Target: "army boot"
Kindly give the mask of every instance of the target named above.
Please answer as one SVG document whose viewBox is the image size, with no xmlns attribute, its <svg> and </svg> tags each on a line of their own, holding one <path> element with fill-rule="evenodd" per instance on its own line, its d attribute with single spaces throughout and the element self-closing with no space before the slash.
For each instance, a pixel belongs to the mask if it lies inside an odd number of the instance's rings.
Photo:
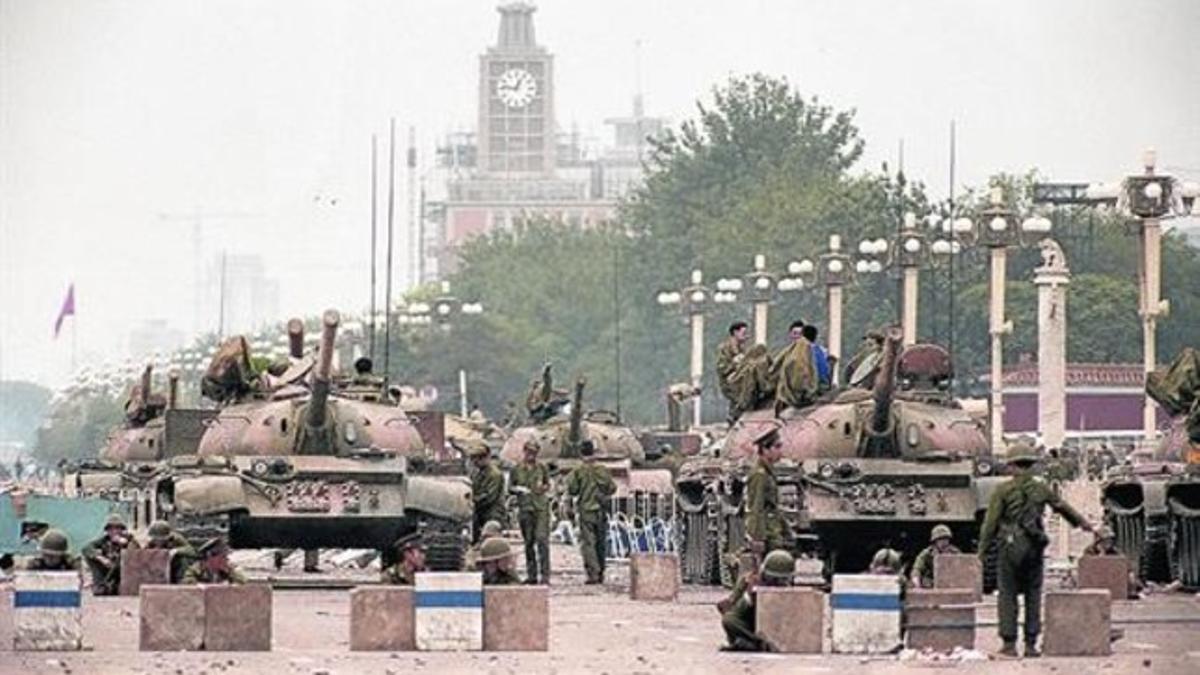
<svg viewBox="0 0 1200 675">
<path fill-rule="evenodd" d="M 1003 658 L 1019 658 L 1015 641 L 1005 641 L 1002 647 L 998 653 L 999 656 Z"/>
<path fill-rule="evenodd" d="M 1037 658 L 1041 656 L 1041 653 L 1037 646 L 1036 640 L 1027 640 L 1025 644 L 1024 655 L 1027 658 Z"/>
</svg>

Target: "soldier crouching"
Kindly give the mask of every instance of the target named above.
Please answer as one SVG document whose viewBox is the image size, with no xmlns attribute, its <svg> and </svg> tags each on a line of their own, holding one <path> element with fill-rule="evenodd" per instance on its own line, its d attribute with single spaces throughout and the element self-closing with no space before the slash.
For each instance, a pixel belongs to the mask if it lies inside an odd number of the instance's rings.
<svg viewBox="0 0 1200 675">
<path fill-rule="evenodd" d="M 774 550 L 769 553 L 758 570 L 748 572 L 739 579 L 730 596 L 717 604 L 722 616 L 722 625 L 728 641 L 721 651 L 772 651 L 771 645 L 756 633 L 755 588 L 759 586 L 770 587 L 792 586 L 795 564 L 793 556 L 785 550 Z"/>
<path fill-rule="evenodd" d="M 83 557 L 91 573 L 93 594 L 97 596 L 118 595 L 120 586 L 121 560 L 122 553 L 126 548 L 139 549 L 137 542 L 129 535 L 125 524 L 119 515 L 111 514 L 105 524 L 103 533 L 96 539 L 88 543 L 82 550 Z"/>
</svg>

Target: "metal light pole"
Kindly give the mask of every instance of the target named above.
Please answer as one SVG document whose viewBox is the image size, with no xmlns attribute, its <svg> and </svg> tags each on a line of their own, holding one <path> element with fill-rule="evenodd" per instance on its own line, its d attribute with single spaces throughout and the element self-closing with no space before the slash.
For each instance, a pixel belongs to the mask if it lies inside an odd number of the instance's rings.
<svg viewBox="0 0 1200 675">
<path fill-rule="evenodd" d="M 703 284 L 703 273 L 697 268 L 691 272 L 691 284 L 680 291 L 663 292 L 658 294 L 657 301 L 662 307 L 677 305 L 688 315 L 691 333 L 690 378 L 694 391 L 700 392 L 703 373 L 704 336 L 704 315 L 709 297 L 709 291 Z M 698 392 L 693 399 L 693 426 L 700 426 L 702 422 L 702 395 Z"/>
<path fill-rule="evenodd" d="M 429 325 L 436 323 L 443 331 L 449 331 L 453 322 L 460 316 L 479 316 L 485 310 L 480 302 L 462 302 L 451 293 L 450 282 L 443 280 L 440 287 L 441 293 L 430 303 L 419 302 L 408 305 L 399 315 L 398 323 L 412 325 Z M 465 418 L 469 415 L 469 401 L 467 385 L 467 374 L 464 368 L 458 368 L 460 400 L 460 415 Z"/>
<path fill-rule="evenodd" d="M 898 268 L 902 281 L 902 293 L 900 313 L 902 332 L 902 342 L 905 346 L 916 344 L 918 329 L 919 269 L 926 262 L 928 253 L 923 234 L 918 228 L 918 219 L 915 213 L 907 212 L 904 217 L 903 224 L 895 241 L 891 242 L 884 238 L 860 241 L 858 249 L 863 259 L 856 264 L 856 270 L 860 273 L 879 273 L 886 267 Z"/>
<path fill-rule="evenodd" d="M 730 304 L 739 301 L 739 295 L 748 288 L 748 297 L 753 307 L 754 329 L 754 342 L 759 345 L 767 345 L 769 333 L 768 322 L 770 304 L 774 301 L 776 292 L 785 293 L 803 288 L 803 282 L 796 278 L 786 276 L 780 279 L 774 274 L 766 271 L 766 258 L 762 253 L 754 256 L 754 269 L 743 278 L 722 278 L 716 282 L 716 292 L 711 296 L 714 302 L 720 304 Z"/>
<path fill-rule="evenodd" d="M 780 282 L 780 290 L 798 290 L 804 287 L 805 283 L 821 283 L 826 287 L 828 353 L 835 363 L 840 362 L 842 348 L 843 324 L 844 286 L 852 280 L 852 269 L 849 256 L 842 251 L 840 235 L 834 234 L 829 236 L 829 246 L 826 252 L 819 255 L 817 263 L 807 259 L 789 263 L 787 270 L 791 277 Z M 839 381 L 838 368 L 831 368 L 831 384 L 836 386 Z"/>
<path fill-rule="evenodd" d="M 1169 303 L 1161 298 L 1161 219 L 1191 213 L 1200 188 L 1196 183 L 1180 181 L 1170 176 L 1155 172 L 1156 152 L 1149 148 L 1143 155 L 1143 173 L 1129 176 L 1117 184 L 1040 184 L 1034 186 L 1035 201 L 1060 205 L 1075 204 L 1115 206 L 1121 214 L 1132 219 L 1131 232 L 1140 236 L 1140 247 L 1138 263 L 1139 281 L 1139 314 L 1143 329 L 1143 369 L 1147 375 L 1157 367 L 1156 344 L 1157 321 L 1169 313 Z M 1156 436 L 1156 405 L 1147 395 L 1143 409 L 1143 436 L 1149 441 Z"/>
</svg>

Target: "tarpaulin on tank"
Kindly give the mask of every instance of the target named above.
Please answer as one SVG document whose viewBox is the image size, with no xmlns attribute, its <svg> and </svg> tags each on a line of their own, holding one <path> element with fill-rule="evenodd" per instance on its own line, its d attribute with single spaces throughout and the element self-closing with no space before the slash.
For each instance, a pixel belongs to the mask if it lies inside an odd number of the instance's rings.
<svg viewBox="0 0 1200 675">
<path fill-rule="evenodd" d="M 1146 384 L 1147 394 L 1161 405 L 1173 416 L 1187 415 L 1186 425 L 1189 438 L 1194 442 L 1200 442 L 1200 354 L 1194 348 L 1184 348 L 1168 366 L 1148 374 Z"/>
<path fill-rule="evenodd" d="M 812 355 L 811 344 L 806 340 L 797 340 L 785 348 L 775 357 L 772 368 L 777 377 L 776 400 L 778 405 L 793 407 L 802 407 L 813 403 L 817 397 L 818 379 Z"/>
<path fill-rule="evenodd" d="M 224 401 L 236 398 L 249 391 L 255 375 L 250 360 L 249 348 L 243 336 L 235 336 L 221 344 L 209 365 L 201 382 L 202 395 L 214 401 Z"/>
</svg>

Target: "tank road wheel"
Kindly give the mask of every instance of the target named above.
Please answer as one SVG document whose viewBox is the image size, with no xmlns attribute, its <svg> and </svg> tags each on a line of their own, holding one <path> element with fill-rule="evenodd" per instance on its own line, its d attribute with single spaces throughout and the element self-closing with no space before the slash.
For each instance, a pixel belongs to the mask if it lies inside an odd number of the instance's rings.
<svg viewBox="0 0 1200 675">
<path fill-rule="evenodd" d="M 426 564 L 431 571 L 459 571 L 463 569 L 466 544 L 462 524 L 452 520 L 428 516 L 420 525 L 426 547 Z"/>
</svg>

